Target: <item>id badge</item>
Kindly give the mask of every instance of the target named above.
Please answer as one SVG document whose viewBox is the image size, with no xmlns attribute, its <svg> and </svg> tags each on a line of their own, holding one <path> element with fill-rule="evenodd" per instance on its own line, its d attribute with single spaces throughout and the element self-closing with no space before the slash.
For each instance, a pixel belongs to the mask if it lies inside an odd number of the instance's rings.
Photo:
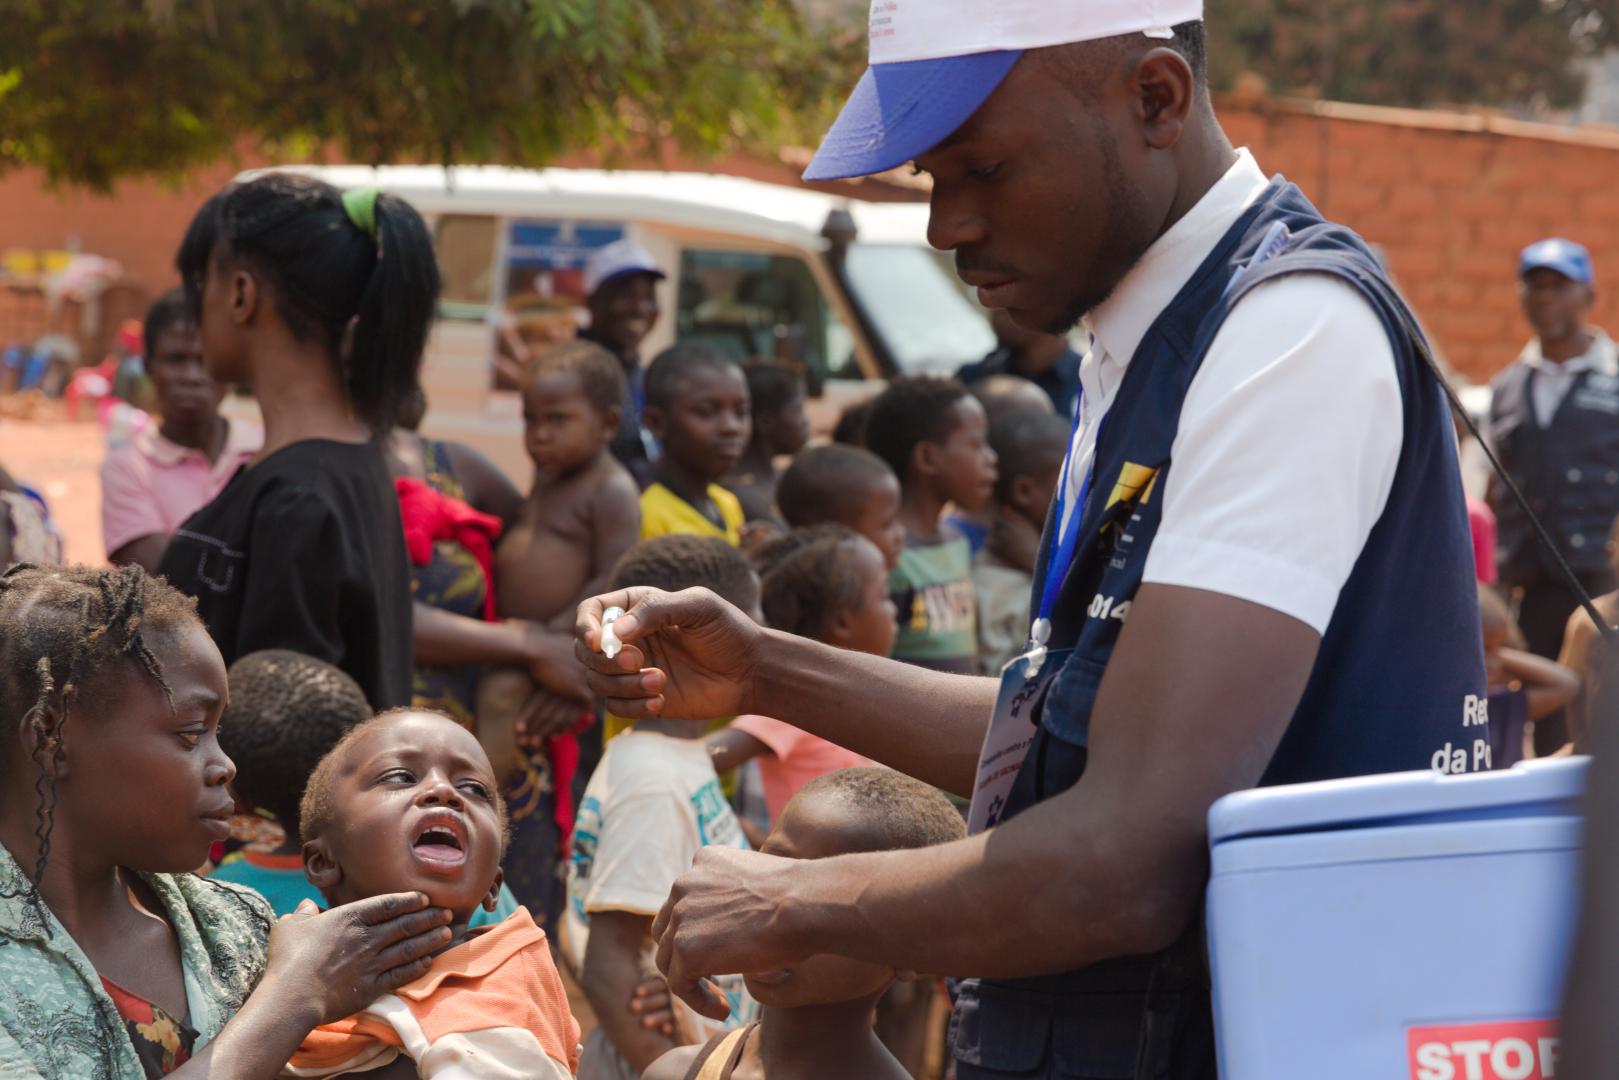
<svg viewBox="0 0 1619 1080">
<path fill-rule="evenodd" d="M 1038 733 L 1032 714 L 1053 679 L 1072 653 L 1071 649 L 1048 651 L 1042 646 L 1036 646 L 1014 658 L 1003 668 L 995 710 L 980 754 L 968 819 L 968 832 L 974 835 L 998 824 L 1029 748 Z"/>
</svg>

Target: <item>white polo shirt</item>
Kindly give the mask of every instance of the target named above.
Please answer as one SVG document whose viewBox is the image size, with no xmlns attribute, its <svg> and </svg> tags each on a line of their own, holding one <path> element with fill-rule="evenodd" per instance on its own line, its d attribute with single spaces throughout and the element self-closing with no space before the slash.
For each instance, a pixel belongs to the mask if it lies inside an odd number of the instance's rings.
<svg viewBox="0 0 1619 1080">
<path fill-rule="evenodd" d="M 1521 352 L 1518 360 L 1535 371 L 1530 384 L 1532 403 L 1537 425 L 1543 428 L 1550 426 L 1560 404 L 1579 375 L 1588 371 L 1612 376 L 1619 375 L 1619 351 L 1606 333 L 1598 328 L 1589 328 L 1593 340 L 1585 353 L 1561 362 L 1547 359 L 1543 356 L 1538 339 L 1532 339 Z"/>
<path fill-rule="evenodd" d="M 1371 304 L 1347 283 L 1327 275 L 1299 273 L 1257 286 L 1234 306 L 1212 343 L 1184 401 L 1164 488 L 1162 521 L 1147 557 L 1143 581 L 1212 590 L 1272 608 L 1325 632 L 1338 596 L 1388 498 L 1403 438 L 1402 399 L 1390 340 Z M 1084 318 L 1095 344 L 1079 369 L 1084 398 L 1066 481 L 1070 509 L 1092 462 L 1099 425 L 1119 390 L 1128 364 L 1153 322 L 1246 208 L 1264 192 L 1269 181 L 1245 148 L 1225 175 L 1152 245 L 1106 301 Z"/>
</svg>

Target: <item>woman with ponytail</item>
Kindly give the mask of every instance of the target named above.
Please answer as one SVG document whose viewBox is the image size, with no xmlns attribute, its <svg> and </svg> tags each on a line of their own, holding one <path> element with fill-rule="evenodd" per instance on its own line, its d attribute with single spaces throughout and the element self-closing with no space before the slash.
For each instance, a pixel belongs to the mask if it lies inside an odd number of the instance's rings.
<svg viewBox="0 0 1619 1080">
<path fill-rule="evenodd" d="M 227 664 L 254 650 L 283 647 L 329 661 L 355 678 L 376 710 L 410 703 L 413 628 L 409 565 L 382 441 L 414 386 L 440 286 L 431 239 L 419 214 L 404 201 L 371 188 L 345 192 L 308 177 L 276 173 L 231 185 L 210 199 L 193 219 L 179 251 L 177 264 L 200 328 L 206 366 L 220 383 L 247 382 L 261 405 L 265 447 L 214 500 L 182 525 L 166 552 L 159 571 L 193 597 Z"/>
</svg>

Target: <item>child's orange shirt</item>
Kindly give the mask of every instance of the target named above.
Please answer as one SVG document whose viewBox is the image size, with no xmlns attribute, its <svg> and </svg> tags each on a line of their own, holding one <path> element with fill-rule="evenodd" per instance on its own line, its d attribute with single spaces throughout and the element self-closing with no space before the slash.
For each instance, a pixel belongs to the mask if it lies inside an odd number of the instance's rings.
<svg viewBox="0 0 1619 1080">
<path fill-rule="evenodd" d="M 580 1028 L 572 1016 L 544 934 L 522 907 L 501 923 L 439 955 L 426 975 L 378 999 L 367 1010 L 311 1031 L 282 1073 L 284 1077 L 321 1078 L 381 1067 L 403 1053 L 413 1059 L 423 1080 L 437 1076 L 569 1078 L 578 1066 Z"/>
</svg>

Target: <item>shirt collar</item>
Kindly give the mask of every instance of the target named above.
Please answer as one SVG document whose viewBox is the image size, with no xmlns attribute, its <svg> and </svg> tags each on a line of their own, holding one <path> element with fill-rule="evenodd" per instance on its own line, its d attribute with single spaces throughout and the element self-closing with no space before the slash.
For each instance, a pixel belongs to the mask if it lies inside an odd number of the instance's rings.
<svg viewBox="0 0 1619 1080">
<path fill-rule="evenodd" d="M 1530 367 L 1544 372 L 1572 376 L 1585 371 L 1593 371 L 1612 376 L 1619 376 L 1619 348 L 1602 328 L 1588 328 L 1592 336 L 1592 343 L 1585 353 L 1561 363 L 1546 359 L 1542 354 L 1539 339 L 1531 339 L 1520 354 L 1519 360 Z"/>
<path fill-rule="evenodd" d="M 133 438 L 133 443 L 142 454 L 159 466 L 172 467 L 194 457 L 207 461 L 201 449 L 179 445 L 160 433 L 160 422 L 152 422 L 145 427 Z M 234 469 L 237 459 L 246 454 L 255 453 L 262 443 L 262 433 L 251 425 L 231 421 L 226 417 L 226 437 L 216 464 L 220 467 Z"/>
<path fill-rule="evenodd" d="M 1209 253 L 1242 214 L 1266 189 L 1269 182 L 1247 148 L 1237 151 L 1237 160 L 1188 212 L 1156 239 L 1106 300 L 1085 317 L 1084 324 L 1096 341 L 1091 357 L 1103 351 L 1118 365 L 1127 365 L 1157 316 L 1167 307 Z"/>
</svg>

